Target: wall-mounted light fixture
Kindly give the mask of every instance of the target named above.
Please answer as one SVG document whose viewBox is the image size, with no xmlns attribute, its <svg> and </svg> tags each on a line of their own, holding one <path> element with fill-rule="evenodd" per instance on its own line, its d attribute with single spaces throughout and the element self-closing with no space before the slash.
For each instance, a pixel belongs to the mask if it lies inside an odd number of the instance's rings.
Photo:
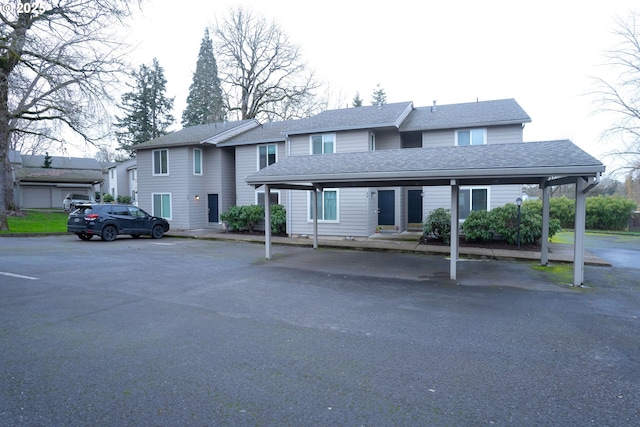
<svg viewBox="0 0 640 427">
<path fill-rule="evenodd" d="M 200 196 L 199 195 L 195 195 L 195 200 L 197 200 L 195 201 L 200 200 Z"/>
</svg>

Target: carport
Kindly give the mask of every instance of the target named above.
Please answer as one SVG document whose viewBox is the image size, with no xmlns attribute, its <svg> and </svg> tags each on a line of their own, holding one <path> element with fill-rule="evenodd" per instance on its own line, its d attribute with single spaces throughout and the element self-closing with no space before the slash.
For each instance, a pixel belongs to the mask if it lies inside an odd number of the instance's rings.
<svg viewBox="0 0 640 427">
<path fill-rule="evenodd" d="M 586 193 L 597 184 L 605 168 L 603 164 L 568 140 L 551 141 L 446 147 L 400 149 L 320 155 L 292 156 L 279 161 L 247 177 L 245 182 L 256 187 L 264 186 L 265 196 L 265 222 L 270 225 L 270 189 L 283 189 L 319 192 L 324 188 L 406 186 L 449 186 L 451 190 L 451 223 L 450 278 L 455 280 L 457 276 L 457 263 L 459 255 L 459 224 L 458 195 L 460 186 L 523 184 L 536 184 L 543 190 L 543 222 L 541 256 L 541 265 L 548 265 L 549 198 L 551 186 L 575 184 L 574 286 L 581 286 L 584 281 L 584 243 L 586 204 Z M 314 220 L 313 247 L 318 248 L 317 199 L 313 197 Z M 271 227 L 265 227 L 265 244 L 266 258 L 271 259 Z"/>
</svg>

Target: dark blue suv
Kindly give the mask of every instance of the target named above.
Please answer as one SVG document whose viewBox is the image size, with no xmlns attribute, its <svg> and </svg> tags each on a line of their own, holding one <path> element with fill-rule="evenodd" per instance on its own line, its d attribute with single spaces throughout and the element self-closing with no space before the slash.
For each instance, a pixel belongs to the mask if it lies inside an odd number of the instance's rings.
<svg viewBox="0 0 640 427">
<path fill-rule="evenodd" d="M 85 204 L 76 206 L 75 210 L 69 214 L 67 230 L 74 233 L 82 240 L 89 240 L 94 236 L 100 236 L 103 241 L 114 241 L 119 234 L 127 234 L 134 238 L 138 238 L 142 235 L 149 235 L 155 239 L 162 238 L 165 232 L 169 231 L 169 224 L 167 220 L 149 215 L 143 210 L 135 206 L 118 204 Z"/>
</svg>

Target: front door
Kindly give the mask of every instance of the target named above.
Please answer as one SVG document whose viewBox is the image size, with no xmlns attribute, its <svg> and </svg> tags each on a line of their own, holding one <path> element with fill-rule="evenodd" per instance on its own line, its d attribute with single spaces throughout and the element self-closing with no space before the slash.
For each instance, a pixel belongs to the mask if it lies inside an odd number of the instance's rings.
<svg viewBox="0 0 640 427">
<path fill-rule="evenodd" d="M 408 224 L 412 225 L 422 223 L 423 210 L 422 205 L 422 190 L 408 190 Z"/>
<path fill-rule="evenodd" d="M 218 194 L 208 194 L 208 222 L 213 223 L 219 222 L 219 217 L 218 198 Z"/>
<path fill-rule="evenodd" d="M 378 226 L 395 226 L 395 190 L 379 190 L 378 193 Z"/>
</svg>

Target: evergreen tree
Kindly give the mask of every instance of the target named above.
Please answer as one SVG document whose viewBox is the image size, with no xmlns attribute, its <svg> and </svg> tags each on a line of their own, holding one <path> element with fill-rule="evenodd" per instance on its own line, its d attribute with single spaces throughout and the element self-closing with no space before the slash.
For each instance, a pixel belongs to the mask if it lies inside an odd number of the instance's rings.
<svg viewBox="0 0 640 427">
<path fill-rule="evenodd" d="M 354 98 L 353 97 L 352 106 L 355 107 L 361 107 L 363 102 L 361 98 L 360 97 L 359 92 L 356 92 L 356 94 Z"/>
<path fill-rule="evenodd" d="M 212 39 L 210 39 L 208 29 L 206 29 L 201 44 L 195 71 L 187 100 L 187 105 L 182 115 L 182 123 L 183 127 L 216 122 L 223 121 L 225 117 L 225 112 L 224 103 L 217 66 L 213 51 Z"/>
<path fill-rule="evenodd" d="M 51 168 L 52 166 L 52 158 L 47 151 L 45 154 L 43 165 L 42 168 Z"/>
<path fill-rule="evenodd" d="M 119 144 L 119 149 L 129 152 L 132 158 L 135 154 L 132 148 L 137 144 L 151 140 L 167 133 L 167 128 L 173 124 L 174 118 L 171 113 L 173 106 L 174 99 L 166 97 L 166 82 L 163 69 L 154 57 L 151 68 L 143 64 L 138 71 L 133 73 L 134 83 L 132 90 L 122 96 L 122 108 L 126 114 L 122 118 L 118 117 L 116 126 L 124 130 L 116 133 Z"/>
<path fill-rule="evenodd" d="M 385 93 L 384 89 L 381 88 L 380 84 L 377 84 L 376 89 L 373 91 L 371 103 L 373 105 L 379 105 L 379 106 L 383 105 L 387 103 L 386 93 Z"/>
</svg>

